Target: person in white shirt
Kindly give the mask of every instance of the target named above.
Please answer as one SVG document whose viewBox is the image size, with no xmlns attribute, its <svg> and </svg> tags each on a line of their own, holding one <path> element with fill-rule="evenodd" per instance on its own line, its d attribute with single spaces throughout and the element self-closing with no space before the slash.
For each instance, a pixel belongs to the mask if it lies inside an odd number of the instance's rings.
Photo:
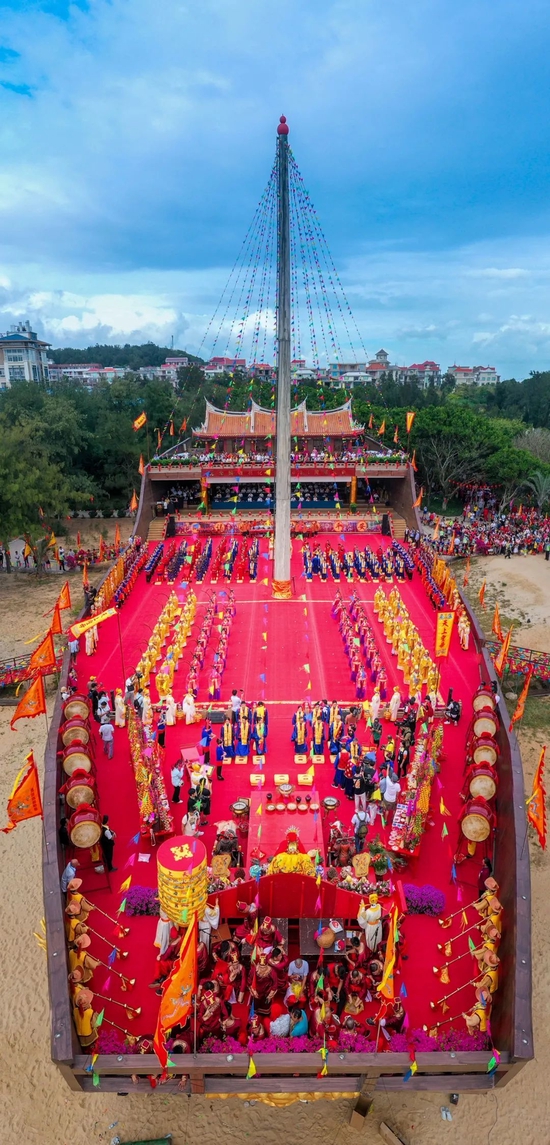
<svg viewBox="0 0 550 1145">
<path fill-rule="evenodd" d="M 397 797 L 401 790 L 401 786 L 394 771 L 390 771 L 386 777 L 383 795 L 383 805 L 386 812 L 392 817 L 396 807 Z"/>
<path fill-rule="evenodd" d="M 237 689 L 233 689 L 230 699 L 230 703 L 232 716 L 232 723 L 235 724 L 238 722 L 238 718 L 240 709 L 242 702 L 242 698 L 238 695 Z"/>
<path fill-rule="evenodd" d="M 172 803 L 180 803 L 180 791 L 184 776 L 184 766 L 180 763 L 176 762 L 171 770 L 171 781 L 174 789 L 172 799 Z"/>
<path fill-rule="evenodd" d="M 99 734 L 102 740 L 104 752 L 110 760 L 113 758 L 114 744 L 114 729 L 112 723 L 108 722 L 103 722 L 99 728 Z"/>
</svg>

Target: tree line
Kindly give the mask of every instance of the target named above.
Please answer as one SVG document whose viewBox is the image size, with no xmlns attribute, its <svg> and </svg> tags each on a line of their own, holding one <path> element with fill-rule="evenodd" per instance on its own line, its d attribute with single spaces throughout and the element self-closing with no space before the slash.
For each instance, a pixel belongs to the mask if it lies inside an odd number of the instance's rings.
<svg viewBox="0 0 550 1145">
<path fill-rule="evenodd" d="M 110 382 L 101 380 L 91 391 L 82 383 L 67 379 L 45 385 L 20 381 L 0 393 L 0 542 L 27 533 L 34 538 L 43 535 L 43 521 L 52 523 L 77 509 L 120 511 L 127 508 L 133 488 L 139 488 L 139 458 L 149 459 L 157 451 L 160 432 L 164 451 L 203 421 L 206 399 L 221 408 L 246 409 L 251 398 L 267 409 L 275 403 L 275 388 L 270 381 L 251 380 L 238 372 L 207 381 L 199 362 L 179 369 L 176 391 L 166 379 L 144 379 L 132 372 Z M 400 387 L 388 376 L 377 386 L 356 386 L 351 394 L 354 419 L 367 428 L 372 415 L 374 427 L 369 433 L 375 437 L 383 420 L 387 425 L 383 443 L 392 446 L 396 426 L 401 447 L 416 451 L 417 479 L 429 494 L 450 495 L 458 483 L 485 481 L 499 486 L 503 503 L 537 473 L 550 476 L 550 372 L 534 374 L 524 382 L 507 381 L 480 394 L 460 391 L 448 379 L 443 386 L 424 389 L 412 382 Z M 318 382 L 293 385 L 293 405 L 306 400 L 310 409 L 334 408 L 347 399 L 347 393 Z M 411 434 L 406 437 L 406 411 L 417 411 Z M 147 424 L 136 433 L 131 425 L 145 411 Z M 173 423 L 175 436 L 170 436 L 169 423 Z"/>
</svg>

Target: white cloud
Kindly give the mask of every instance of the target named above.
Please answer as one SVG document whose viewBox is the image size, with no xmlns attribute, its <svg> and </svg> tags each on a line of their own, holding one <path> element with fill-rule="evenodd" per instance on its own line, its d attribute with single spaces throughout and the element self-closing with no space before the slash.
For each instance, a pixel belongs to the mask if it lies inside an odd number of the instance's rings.
<svg viewBox="0 0 550 1145">
<path fill-rule="evenodd" d="M 473 269 L 466 272 L 469 276 L 479 278 L 509 280 L 514 280 L 529 277 L 529 272 L 525 269 L 516 267 L 508 268 L 488 267 Z"/>
</svg>

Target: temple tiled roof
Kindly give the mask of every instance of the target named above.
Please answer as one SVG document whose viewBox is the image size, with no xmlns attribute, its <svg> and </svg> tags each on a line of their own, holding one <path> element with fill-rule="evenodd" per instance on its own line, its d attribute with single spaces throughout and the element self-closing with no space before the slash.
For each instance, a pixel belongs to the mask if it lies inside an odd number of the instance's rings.
<svg viewBox="0 0 550 1145">
<path fill-rule="evenodd" d="M 248 436 L 265 437 L 276 434 L 276 411 L 264 409 L 253 402 L 248 413 L 218 410 L 207 401 L 205 419 L 203 425 L 192 433 L 199 437 L 244 437 Z M 323 411 L 308 411 L 304 402 L 291 411 L 291 436 L 302 436 L 319 437 L 363 434 L 364 429 L 353 422 L 350 400 L 342 406 L 336 409 Z"/>
</svg>

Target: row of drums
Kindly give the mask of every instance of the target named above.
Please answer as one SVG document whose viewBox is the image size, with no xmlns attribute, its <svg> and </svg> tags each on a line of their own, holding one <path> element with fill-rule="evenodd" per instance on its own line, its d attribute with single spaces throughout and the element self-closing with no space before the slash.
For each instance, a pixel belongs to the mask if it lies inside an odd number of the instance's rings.
<svg viewBox="0 0 550 1145">
<path fill-rule="evenodd" d="M 60 727 L 60 737 L 62 745 L 62 765 L 66 778 L 62 790 L 71 813 L 68 826 L 69 834 L 74 846 L 78 848 L 90 848 L 98 843 L 101 833 L 101 817 L 96 805 L 97 799 L 93 742 L 90 724 L 90 705 L 86 696 L 75 692 L 63 705 L 63 721 Z"/>
<path fill-rule="evenodd" d="M 495 817 L 491 802 L 496 795 L 498 780 L 496 769 L 499 752 L 496 737 L 498 730 L 498 719 L 496 699 L 492 689 L 482 684 L 473 697 L 473 718 L 467 746 L 465 781 L 462 794 L 465 801 L 460 824 L 463 835 L 472 843 L 481 842 L 488 838 L 495 821 Z"/>
</svg>

